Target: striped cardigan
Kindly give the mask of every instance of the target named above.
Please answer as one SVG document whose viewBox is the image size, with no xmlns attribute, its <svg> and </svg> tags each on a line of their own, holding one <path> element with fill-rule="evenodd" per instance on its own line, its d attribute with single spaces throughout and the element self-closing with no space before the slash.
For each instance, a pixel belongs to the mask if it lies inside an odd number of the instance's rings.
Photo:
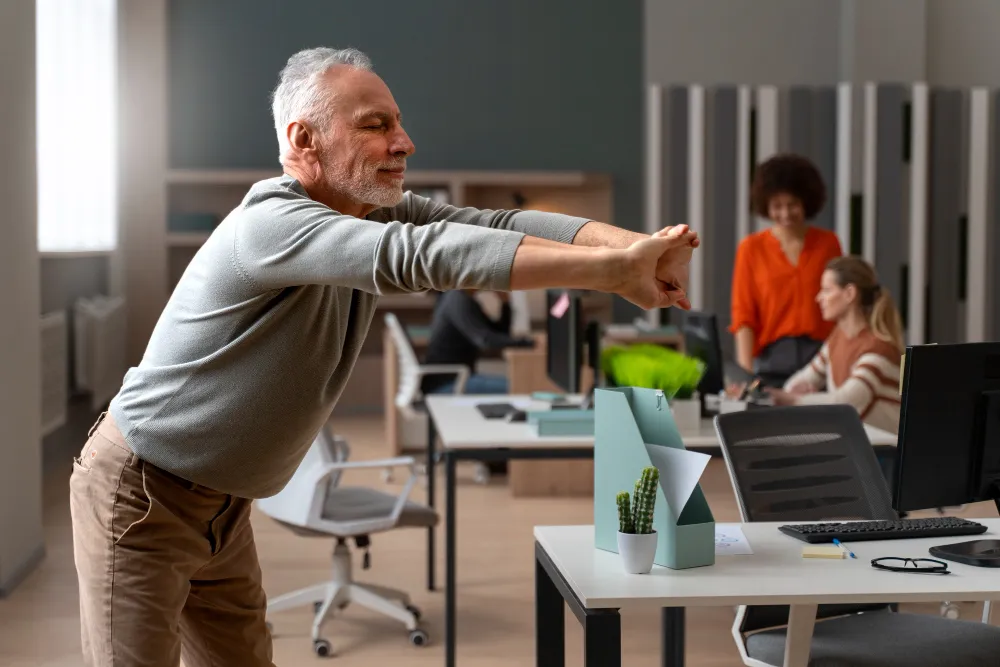
<svg viewBox="0 0 1000 667">
<path fill-rule="evenodd" d="M 864 423 L 897 434 L 900 410 L 899 384 L 901 353 L 895 346 L 880 339 L 868 328 L 849 339 L 838 326 L 811 362 L 792 376 L 786 383 L 784 389 L 790 393 L 802 388 L 808 392 L 795 398 L 798 404 L 824 404 L 845 403 L 854 406 Z"/>
</svg>

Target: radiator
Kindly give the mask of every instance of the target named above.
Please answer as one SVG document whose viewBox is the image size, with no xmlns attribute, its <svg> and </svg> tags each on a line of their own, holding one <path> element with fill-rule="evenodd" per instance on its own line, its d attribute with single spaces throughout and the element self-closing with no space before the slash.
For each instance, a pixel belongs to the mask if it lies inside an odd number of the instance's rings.
<svg viewBox="0 0 1000 667">
<path fill-rule="evenodd" d="M 41 356 L 41 420 L 42 436 L 47 435 L 64 424 L 66 420 L 69 382 L 68 375 L 68 340 L 67 319 L 65 311 L 56 311 L 42 316 L 40 326 Z"/>
<path fill-rule="evenodd" d="M 75 362 L 74 367 L 77 390 L 90 394 L 91 407 L 95 411 L 103 410 L 107 404 L 118 392 L 127 368 L 125 352 L 126 344 L 126 327 L 125 302 L 123 298 L 98 296 L 90 298 L 77 300 L 74 306 L 73 326 Z"/>
</svg>

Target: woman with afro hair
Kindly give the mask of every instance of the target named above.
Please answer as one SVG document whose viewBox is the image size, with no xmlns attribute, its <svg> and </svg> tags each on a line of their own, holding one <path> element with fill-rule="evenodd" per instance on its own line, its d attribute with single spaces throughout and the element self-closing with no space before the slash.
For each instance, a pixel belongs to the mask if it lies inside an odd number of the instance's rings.
<svg viewBox="0 0 1000 667">
<path fill-rule="evenodd" d="M 843 255 L 835 232 L 813 226 L 809 223 L 822 209 L 826 201 L 826 189 L 819 171 L 808 159 L 798 155 L 785 154 L 772 157 L 757 167 L 751 191 L 751 204 L 755 214 L 771 221 L 770 227 L 745 237 L 738 246 L 733 274 L 730 331 L 735 335 L 737 363 L 759 377 L 765 386 L 782 387 L 788 378 L 812 359 L 832 331 L 833 323 L 825 321 L 815 300 L 824 270 L 831 259 Z"/>
</svg>

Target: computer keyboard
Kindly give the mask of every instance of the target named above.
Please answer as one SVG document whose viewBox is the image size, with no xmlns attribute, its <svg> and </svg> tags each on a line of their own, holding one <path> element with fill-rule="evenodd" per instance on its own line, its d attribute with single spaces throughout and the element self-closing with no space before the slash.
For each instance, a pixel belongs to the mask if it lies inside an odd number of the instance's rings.
<svg viewBox="0 0 1000 667">
<path fill-rule="evenodd" d="M 903 519 L 891 521 L 858 521 L 826 523 L 783 525 L 778 528 L 781 532 L 809 543 L 829 543 L 836 539 L 846 542 L 934 537 L 944 537 L 981 534 L 987 530 L 986 525 L 955 517 L 927 518 Z"/>
</svg>

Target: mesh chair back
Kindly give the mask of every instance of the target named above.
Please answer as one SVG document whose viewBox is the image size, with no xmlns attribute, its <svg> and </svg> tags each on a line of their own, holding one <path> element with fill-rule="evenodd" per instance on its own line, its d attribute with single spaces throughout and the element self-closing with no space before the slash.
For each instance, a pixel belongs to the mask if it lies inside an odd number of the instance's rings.
<svg viewBox="0 0 1000 667">
<path fill-rule="evenodd" d="M 821 405 L 772 408 L 723 414 L 715 417 L 715 426 L 744 521 L 770 521 L 793 522 L 855 520 L 893 520 L 899 517 L 892 508 L 888 488 L 860 418 L 852 406 L 844 405 Z M 788 609 L 785 605 L 748 607 L 741 630 L 745 632 L 788 624 Z M 819 618 L 888 607 L 887 605 L 820 605 Z"/>
<path fill-rule="evenodd" d="M 420 364 L 410 337 L 394 313 L 386 313 L 384 319 L 396 348 L 398 368 L 398 386 L 395 401 L 397 407 L 409 407 L 420 397 L 420 376 L 418 372 Z"/>
</svg>

